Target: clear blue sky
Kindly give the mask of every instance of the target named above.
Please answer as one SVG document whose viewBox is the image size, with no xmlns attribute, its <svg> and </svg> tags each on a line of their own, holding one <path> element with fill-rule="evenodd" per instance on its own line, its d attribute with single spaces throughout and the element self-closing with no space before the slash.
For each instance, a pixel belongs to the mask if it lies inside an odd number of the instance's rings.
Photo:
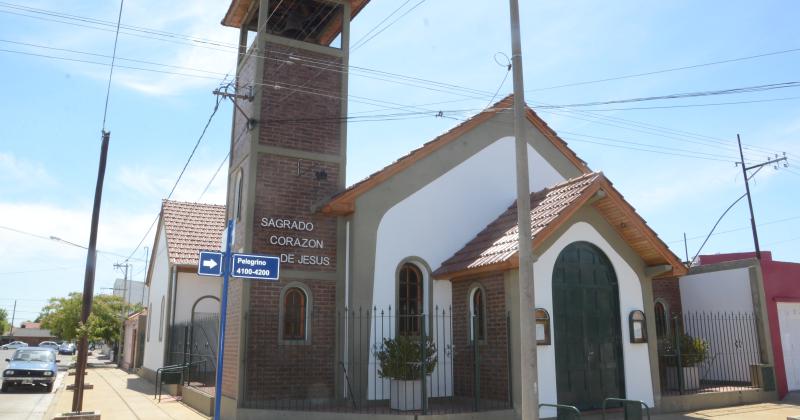
<svg viewBox="0 0 800 420">
<path fill-rule="evenodd" d="M 692 255 L 721 212 L 744 191 L 734 139 L 739 132 L 747 145 L 746 158 L 755 163 L 776 151 L 789 153 L 789 170 L 766 168 L 754 178 L 753 193 L 762 248 L 773 251 L 777 259 L 800 262 L 800 211 L 797 206 L 800 176 L 800 87 L 755 92 L 574 108 L 540 109 L 540 114 L 594 170 L 602 170 L 678 255 L 684 257 L 682 235 L 686 231 Z M 799 81 L 800 51 L 784 52 L 757 58 L 601 82 L 548 89 L 544 88 L 746 57 L 800 48 L 799 3 L 788 1 L 555 2 L 522 0 L 522 35 L 526 91 L 528 104 L 570 104 L 737 88 Z M 107 1 L 38 1 L 25 2 L 24 6 L 71 15 L 66 18 L 18 8 L 22 3 L 0 3 L 0 74 L 4 81 L 0 103 L 0 225 L 46 237 L 56 236 L 83 246 L 87 243 L 109 66 L 41 57 L 32 53 L 108 64 L 113 45 L 113 28 L 90 20 L 116 21 L 119 4 Z M 512 91 L 503 63 L 510 50 L 507 3 L 448 0 L 373 0 L 352 24 L 354 43 L 403 5 L 378 30 L 394 22 L 352 53 L 351 65 L 397 74 L 393 77 L 352 71 L 350 114 L 374 116 L 349 122 L 348 184 L 361 179 L 484 108 L 497 90 L 497 99 Z M 126 30 L 119 38 L 119 65 L 157 70 L 115 69 L 107 125 L 112 135 L 100 225 L 97 292 L 105 292 L 121 274 L 111 266 L 132 252 L 156 215 L 216 103 L 211 92 L 234 67 L 235 55 L 230 48 Z M 85 250 L 0 228 L 0 307 L 10 309 L 19 298 L 17 320 L 33 319 L 47 298 L 82 290 Z M 122 24 L 235 44 L 238 31 L 218 24 L 228 5 L 223 1 L 162 2 L 151 0 L 127 0 L 122 15 Z M 227 153 L 232 108 L 223 102 L 173 198 L 196 201 Z M 752 251 L 747 205 L 743 200 L 722 221 L 715 235 L 703 253 Z M 226 188 L 223 168 L 201 201 L 222 203 Z M 132 259 L 134 279 L 142 280 L 144 262 Z M 402 81 L 398 74 L 451 85 Z M 416 106 L 410 110 L 386 110 L 390 103 Z M 438 110 L 449 118 L 433 117 Z M 143 243 L 152 247 L 152 234 Z M 133 257 L 144 259 L 142 248 Z"/>
</svg>

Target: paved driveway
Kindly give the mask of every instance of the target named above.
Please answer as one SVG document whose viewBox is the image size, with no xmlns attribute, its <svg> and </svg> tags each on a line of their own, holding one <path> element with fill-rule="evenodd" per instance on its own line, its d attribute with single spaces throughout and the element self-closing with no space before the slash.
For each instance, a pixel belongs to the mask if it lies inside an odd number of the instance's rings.
<svg viewBox="0 0 800 420">
<path fill-rule="evenodd" d="M 0 393 L 0 418 L 7 420 L 37 420 L 42 419 L 53 399 L 55 392 L 47 393 L 40 391 L 35 391 L 22 387 L 20 388 L 12 388 L 6 393 Z M 64 355 L 58 357 L 62 361 L 59 365 L 59 371 L 54 388 L 57 389 L 65 376 L 67 366 L 72 357 Z M 15 350 L 0 350 L 0 372 L 4 371 L 8 363 L 4 360 L 10 358 Z"/>
</svg>

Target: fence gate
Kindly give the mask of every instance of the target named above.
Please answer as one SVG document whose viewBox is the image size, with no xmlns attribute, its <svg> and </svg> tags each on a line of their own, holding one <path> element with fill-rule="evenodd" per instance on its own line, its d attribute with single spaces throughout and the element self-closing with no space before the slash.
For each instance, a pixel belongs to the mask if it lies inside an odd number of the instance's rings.
<svg viewBox="0 0 800 420">
<path fill-rule="evenodd" d="M 758 372 L 761 366 L 757 325 L 757 317 L 752 313 L 714 312 L 694 312 L 682 314 L 673 314 L 667 319 L 657 319 L 656 324 L 668 327 L 659 329 L 658 346 L 659 364 L 662 394 L 667 395 L 691 394 L 705 392 L 734 391 L 761 387 Z"/>
</svg>

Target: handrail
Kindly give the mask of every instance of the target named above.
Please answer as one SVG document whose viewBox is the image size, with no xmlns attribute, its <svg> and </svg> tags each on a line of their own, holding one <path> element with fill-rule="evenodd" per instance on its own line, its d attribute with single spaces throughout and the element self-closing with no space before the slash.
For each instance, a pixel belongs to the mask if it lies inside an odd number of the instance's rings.
<svg viewBox="0 0 800 420">
<path fill-rule="evenodd" d="M 189 363 L 164 366 L 156 370 L 156 379 L 154 395 L 154 399 L 158 398 L 159 403 L 161 400 L 161 396 L 163 387 L 162 385 L 163 373 L 167 372 L 168 373 L 179 372 L 181 376 L 181 380 L 180 383 L 182 383 L 185 370 L 195 364 L 205 363 L 205 361 L 199 361 L 196 363 Z"/>
<path fill-rule="evenodd" d="M 571 411 L 575 414 L 577 419 L 581 419 L 581 412 L 577 407 L 569 405 L 561 404 L 556 404 L 540 403 L 538 407 L 540 409 L 543 407 L 547 407 L 556 408 L 556 416 L 558 416 L 558 409 L 562 409 Z"/>
<path fill-rule="evenodd" d="M 642 407 L 644 407 L 647 415 L 647 419 L 650 420 L 650 407 L 644 402 L 640 400 L 635 400 L 625 399 L 619 398 L 609 397 L 604 399 L 602 407 L 602 416 L 603 420 L 607 419 L 606 418 L 606 413 L 607 403 L 611 401 L 616 402 L 620 402 L 623 406 L 630 404 L 637 404 Z"/>
</svg>

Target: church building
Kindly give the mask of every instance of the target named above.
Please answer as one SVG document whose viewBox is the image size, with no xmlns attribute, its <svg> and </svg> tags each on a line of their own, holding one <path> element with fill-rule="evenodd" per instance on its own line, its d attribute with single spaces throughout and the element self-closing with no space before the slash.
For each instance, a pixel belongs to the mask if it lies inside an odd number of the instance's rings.
<svg viewBox="0 0 800 420">
<path fill-rule="evenodd" d="M 227 217 L 235 222 L 233 251 L 281 256 L 280 280 L 273 282 L 232 278 L 229 286 L 222 394 L 223 419 L 290 418 L 313 410 L 316 418 L 406 413 L 463 416 L 481 410 L 483 418 L 514 418 L 521 399 L 518 275 L 513 100 L 509 96 L 356 184 L 346 186 L 349 24 L 369 0 L 233 0 L 222 24 L 241 30 L 236 87 L 228 92 L 235 102 L 231 137 Z M 526 135 L 529 162 L 536 310 L 522 315 L 536 318 L 540 402 L 596 410 L 606 397 L 629 398 L 658 406 L 660 381 L 654 333 L 652 279 L 685 274 L 686 269 L 602 172 L 593 171 L 528 107 Z M 393 350 L 417 356 L 392 368 Z"/>
</svg>

